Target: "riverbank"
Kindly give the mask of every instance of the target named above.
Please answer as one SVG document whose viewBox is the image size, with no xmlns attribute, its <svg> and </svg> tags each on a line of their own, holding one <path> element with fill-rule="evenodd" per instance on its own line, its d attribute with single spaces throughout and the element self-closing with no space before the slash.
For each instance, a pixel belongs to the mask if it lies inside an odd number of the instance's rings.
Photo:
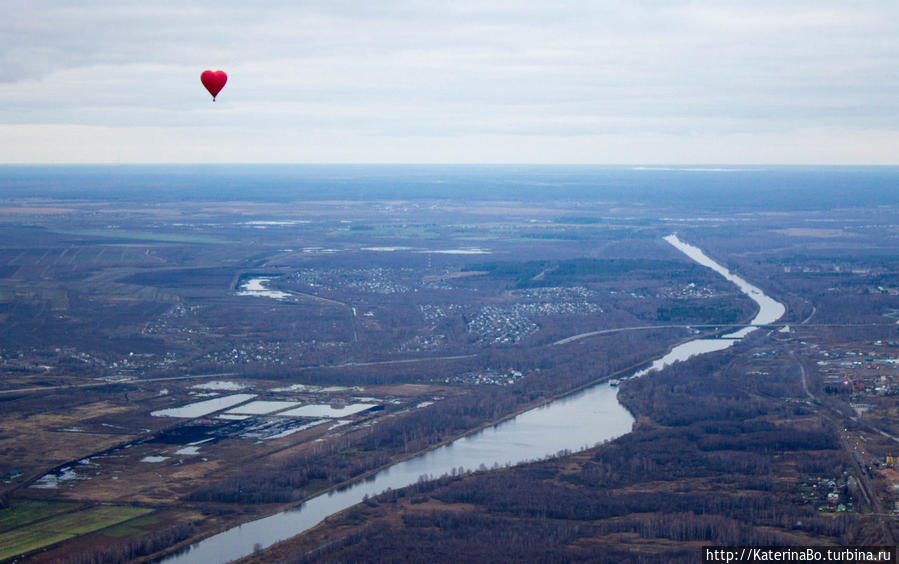
<svg viewBox="0 0 899 564">
<path fill-rule="evenodd" d="M 366 561 L 371 546 L 399 561 L 442 561 L 451 553 L 456 560 L 477 562 L 502 561 L 698 562 L 702 545 L 819 545 L 886 544 L 871 520 L 851 512 L 828 511 L 825 495 L 836 490 L 820 484 L 844 481 L 845 461 L 831 427 L 810 408 L 783 399 L 794 395 L 796 382 L 775 371 L 746 380 L 744 372 L 725 369 L 731 364 L 714 355 L 703 355 L 642 378 L 622 383 L 622 400 L 641 421 L 634 430 L 605 445 L 577 453 L 527 465 L 436 480 L 377 496 L 344 511 L 306 533 L 239 562 L 246 564 L 280 561 Z M 850 503 L 846 488 L 836 489 L 840 503 Z M 752 357 L 749 348 L 736 352 L 745 362 Z M 772 396 L 758 396 L 759 387 Z"/>
<path fill-rule="evenodd" d="M 634 417 L 616 400 L 616 388 L 593 386 L 574 393 L 569 392 L 560 398 L 506 419 L 501 423 L 490 426 L 369 475 L 368 479 L 355 482 L 346 489 L 336 489 L 308 500 L 298 508 L 247 523 L 208 538 L 192 546 L 188 552 L 163 560 L 170 563 L 224 561 L 245 555 L 310 529 L 326 518 L 388 488 L 400 488 L 427 478 L 456 472 L 458 468 L 486 468 L 546 457 L 562 451 L 578 450 L 627 433 Z M 671 241 L 681 242 L 673 235 L 665 239 L 692 259 L 712 269 L 733 282 L 760 305 L 760 312 L 753 322 L 765 321 L 763 303 L 758 301 L 761 291 L 703 255 L 697 261 L 697 254 L 684 251 L 698 248 L 687 246 L 682 248 Z M 675 347 L 659 360 L 661 367 L 694 355 L 721 349 L 720 340 L 707 339 L 705 343 L 715 343 L 691 352 L 683 348 L 700 340 L 692 340 Z M 592 439 L 580 443 L 583 437 L 576 432 L 582 427 L 592 430 Z M 607 412 L 597 413 L 593 406 L 595 400 L 604 400 Z M 578 421 L 578 427 L 570 427 L 571 420 Z M 628 422 L 626 427 L 621 427 L 621 418 Z"/>
</svg>

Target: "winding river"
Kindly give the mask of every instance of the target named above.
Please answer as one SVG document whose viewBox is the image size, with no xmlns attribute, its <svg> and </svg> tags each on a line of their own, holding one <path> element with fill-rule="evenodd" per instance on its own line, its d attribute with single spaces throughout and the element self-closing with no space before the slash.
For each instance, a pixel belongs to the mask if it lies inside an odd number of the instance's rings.
<svg viewBox="0 0 899 564">
<path fill-rule="evenodd" d="M 358 503 L 368 496 L 460 470 L 471 470 L 509 465 L 553 456 L 565 450 L 576 451 L 613 439 L 630 431 L 634 418 L 617 400 L 617 388 L 601 383 L 552 402 L 413 458 L 393 465 L 361 481 L 344 488 L 319 495 L 292 509 L 237 526 L 196 543 L 184 551 L 162 560 L 168 564 L 225 562 L 239 558 L 305 531 L 331 515 Z M 698 248 L 680 241 L 674 234 L 664 239 L 696 262 L 722 275 L 758 304 L 760 310 L 750 325 L 766 325 L 774 322 L 784 314 L 785 307 L 708 257 Z M 636 377 L 690 357 L 725 349 L 758 327 L 747 327 L 718 339 L 696 339 L 676 346 L 666 355 L 631 377 Z"/>
</svg>

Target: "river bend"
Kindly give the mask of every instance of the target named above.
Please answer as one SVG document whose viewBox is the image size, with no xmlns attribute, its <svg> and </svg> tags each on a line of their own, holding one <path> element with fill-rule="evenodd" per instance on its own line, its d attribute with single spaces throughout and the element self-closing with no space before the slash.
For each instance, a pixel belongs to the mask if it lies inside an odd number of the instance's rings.
<svg viewBox="0 0 899 564">
<path fill-rule="evenodd" d="M 334 490 L 312 498 L 295 508 L 240 525 L 193 544 L 190 548 L 162 560 L 167 564 L 226 562 L 239 558 L 310 529 L 327 517 L 362 501 L 365 497 L 412 484 L 423 478 L 433 478 L 456 471 L 503 466 L 552 456 L 564 450 L 577 451 L 616 438 L 630 431 L 634 418 L 617 400 L 617 389 L 604 382 L 530 410 L 508 420 L 384 469 L 368 478 L 340 490 Z M 772 324 L 785 313 L 784 306 L 708 257 L 698 248 L 683 242 L 673 234 L 664 239 L 697 263 L 713 270 L 733 283 L 759 306 L 759 312 L 750 325 Z M 695 339 L 676 346 L 667 354 L 630 377 L 636 377 L 697 355 L 722 350 L 730 346 L 758 327 L 747 327 L 717 339 Z"/>
</svg>

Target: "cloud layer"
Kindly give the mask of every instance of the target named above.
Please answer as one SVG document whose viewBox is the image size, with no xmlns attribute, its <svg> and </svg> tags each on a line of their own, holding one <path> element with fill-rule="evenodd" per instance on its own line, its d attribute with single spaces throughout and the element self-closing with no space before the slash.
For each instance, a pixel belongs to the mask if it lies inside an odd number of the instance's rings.
<svg viewBox="0 0 899 564">
<path fill-rule="evenodd" d="M 623 0 L 542 2 L 506 1 L 266 2 L 263 7 L 243 2 L 36 2 L 7 7 L 0 28 L 0 145 L 6 162 L 767 162 L 897 163 L 899 153 L 899 3 L 870 0 L 760 1 Z M 230 80 L 214 105 L 199 83 L 199 73 L 206 68 L 227 70 Z"/>
</svg>

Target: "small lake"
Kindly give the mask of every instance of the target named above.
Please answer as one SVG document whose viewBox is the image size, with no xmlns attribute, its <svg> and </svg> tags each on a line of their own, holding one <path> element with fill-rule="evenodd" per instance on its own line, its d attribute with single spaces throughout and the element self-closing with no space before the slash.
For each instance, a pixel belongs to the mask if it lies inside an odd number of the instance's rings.
<svg viewBox="0 0 899 564">
<path fill-rule="evenodd" d="M 601 383 L 557 400 L 403 462 L 398 463 L 344 489 L 329 492 L 310 499 L 296 508 L 238 526 L 198 542 L 186 551 L 163 560 L 168 564 L 226 562 L 251 554 L 257 546 L 263 548 L 312 528 L 327 517 L 362 501 L 364 497 L 413 484 L 420 479 L 435 478 L 459 469 L 472 470 L 502 466 L 546 458 L 565 450 L 576 451 L 614 439 L 630 431 L 635 418 L 617 401 L 617 388 Z M 761 308 L 752 322 L 755 326 L 773 323 L 785 313 L 784 306 L 767 296 L 762 291 L 707 257 L 700 249 L 682 242 L 672 234 L 666 241 L 701 265 L 711 268 L 735 284 Z M 719 339 L 696 339 L 677 346 L 649 367 L 635 373 L 635 377 L 691 357 L 728 348 L 757 327 L 749 327 Z"/>
<path fill-rule="evenodd" d="M 266 287 L 266 285 L 271 279 L 271 277 L 259 277 L 257 278 L 252 278 L 240 284 L 237 292 L 237 296 L 266 297 L 278 300 L 290 298 L 291 294 L 278 290 L 273 290 Z"/>
</svg>

